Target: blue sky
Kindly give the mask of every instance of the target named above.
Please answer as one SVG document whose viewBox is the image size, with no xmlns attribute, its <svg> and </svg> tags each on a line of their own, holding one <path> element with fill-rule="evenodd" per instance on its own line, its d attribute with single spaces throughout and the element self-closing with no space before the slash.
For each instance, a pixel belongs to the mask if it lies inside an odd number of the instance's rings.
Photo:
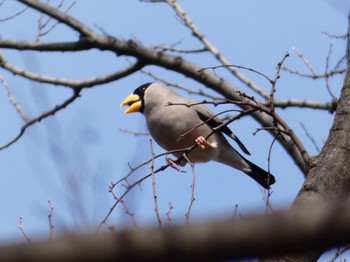
<svg viewBox="0 0 350 262">
<path fill-rule="evenodd" d="M 118 180 L 128 172 L 128 161 L 134 166 L 150 158 L 149 137 L 135 136 L 121 132 L 121 128 L 139 131 L 146 131 L 142 114 L 123 115 L 124 109 L 119 108 L 120 102 L 139 85 L 153 80 L 140 72 L 119 81 L 84 90 L 80 99 L 66 109 L 30 128 L 18 142 L 9 148 L 0 152 L 1 177 L 0 190 L 0 202 L 3 211 L 0 215 L 0 242 L 25 240 L 17 228 L 19 216 L 22 216 L 26 233 L 33 238 L 48 236 L 49 229 L 47 215 L 49 211 L 48 200 L 53 202 L 55 231 L 94 229 L 103 218 L 114 201 L 108 190 L 109 182 Z M 342 36 L 347 30 L 347 11 L 349 7 L 347 1 L 285 1 L 273 0 L 228 1 L 179 1 L 204 34 L 232 63 L 254 68 L 272 77 L 275 73 L 275 67 L 287 50 L 291 54 L 284 65 L 307 73 L 307 68 L 293 51 L 294 46 L 305 54 L 318 73 L 324 72 L 329 46 L 334 45 L 330 62 L 333 67 L 344 53 L 345 45 L 344 41 L 329 38 L 323 32 Z M 164 44 L 169 45 L 180 42 L 178 47 L 186 49 L 202 48 L 201 44 L 191 36 L 190 31 L 179 23 L 173 11 L 164 3 L 155 4 L 126 0 L 110 1 L 99 4 L 95 1 L 78 1 L 69 13 L 98 31 L 102 28 L 107 33 L 122 39 L 131 38 L 148 46 Z M 262 191 L 255 182 L 236 170 L 214 163 L 196 165 L 197 181 L 195 191 L 196 198 L 191 215 L 192 220 L 232 216 L 236 204 L 241 215 L 265 211 Z M 82 79 L 112 72 L 125 66 L 129 62 L 108 52 L 91 51 L 79 53 L 53 53 L 17 52 L 2 50 L 6 58 L 13 64 L 42 74 L 77 79 Z M 165 224 L 169 201 L 173 207 L 171 213 L 172 223 L 185 223 L 185 213 L 189 205 L 192 177 L 190 167 L 185 167 L 186 174 L 168 170 L 156 176 L 160 213 Z M 0 75 L 6 78 L 14 94 L 28 115 L 33 117 L 61 102 L 72 93 L 67 88 L 26 82 L 22 77 L 15 77 L 0 68 Z M 303 176 L 280 146 L 273 146 L 271 169 L 277 181 L 272 190 L 271 202 L 274 209 L 283 209 L 289 207 L 303 182 Z M 301 127 L 300 122 L 304 124 L 320 147 L 324 143 L 333 119 L 329 113 L 313 110 L 288 109 L 278 111 L 298 135 L 311 155 L 318 153 Z M 276 98 L 289 98 L 308 99 L 326 102 L 331 100 L 323 81 L 307 80 L 283 71 L 277 86 Z M 259 126 L 253 119 L 245 118 L 230 126 L 252 153 L 250 160 L 266 169 L 268 151 L 273 138 L 265 132 L 253 133 Z M 157 221 L 155 217 L 151 182 L 149 178 L 127 196 L 126 201 L 140 225 L 155 225 Z M 29 11 L 14 20 L 0 24 L 2 38 L 34 40 L 38 17 L 37 13 Z M 16 135 L 23 123 L 8 100 L 6 89 L 0 86 L 0 118 L 2 129 L 0 133 L 0 143 L 4 144 Z M 197 83 L 172 72 L 155 67 L 144 68 L 160 77 L 195 89 L 204 88 Z M 58 26 L 42 41 L 64 41 L 76 39 L 76 35 L 63 26 Z M 130 219 L 119 206 L 108 221 L 118 228 L 131 224 Z M 204 67 L 215 66 L 219 63 L 208 54 L 186 55 L 190 60 Z M 0 19 L 21 9 L 21 5 L 8 0 L 0 9 Z M 266 80 L 249 72 L 244 72 L 267 91 L 271 88 Z M 248 93 L 253 93 L 222 69 L 216 72 L 234 83 Z M 342 77 L 336 77 L 330 81 L 332 91 L 338 96 L 342 83 Z M 141 177 L 150 170 L 145 168 L 133 174 L 134 179 Z M 157 167 L 164 164 L 164 158 L 156 162 Z M 155 147 L 156 154 L 164 151 L 160 148 Z M 226 107 L 212 109 L 217 113 Z"/>
</svg>

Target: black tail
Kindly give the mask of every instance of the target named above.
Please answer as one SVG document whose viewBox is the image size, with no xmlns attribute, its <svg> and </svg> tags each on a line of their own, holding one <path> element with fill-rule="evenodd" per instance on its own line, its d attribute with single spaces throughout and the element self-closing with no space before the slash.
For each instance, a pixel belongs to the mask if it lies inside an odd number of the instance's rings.
<svg viewBox="0 0 350 262">
<path fill-rule="evenodd" d="M 267 172 L 253 163 L 244 158 L 244 159 L 249 165 L 252 170 L 253 171 L 248 172 L 244 172 L 252 178 L 262 186 L 267 189 L 269 189 L 271 185 L 275 183 L 275 177 L 271 174 Z"/>
</svg>

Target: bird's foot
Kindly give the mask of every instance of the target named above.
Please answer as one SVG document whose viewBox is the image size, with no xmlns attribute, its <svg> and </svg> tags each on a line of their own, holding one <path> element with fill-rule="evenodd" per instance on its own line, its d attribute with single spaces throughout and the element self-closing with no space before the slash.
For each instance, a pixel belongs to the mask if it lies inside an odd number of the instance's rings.
<svg viewBox="0 0 350 262">
<path fill-rule="evenodd" d="M 206 140 L 203 136 L 198 136 L 200 137 L 197 137 L 195 141 L 198 146 L 202 149 L 205 149 L 206 147 L 211 148 L 215 148 L 217 147 L 216 143 L 211 143 Z"/>
</svg>

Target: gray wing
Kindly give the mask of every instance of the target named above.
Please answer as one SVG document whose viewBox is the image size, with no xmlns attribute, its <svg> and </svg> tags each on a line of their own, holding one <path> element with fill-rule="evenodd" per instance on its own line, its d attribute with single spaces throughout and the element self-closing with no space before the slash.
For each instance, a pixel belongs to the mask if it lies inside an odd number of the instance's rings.
<svg viewBox="0 0 350 262">
<path fill-rule="evenodd" d="M 193 107 L 199 117 L 202 121 L 207 123 L 211 128 L 215 128 L 223 124 L 223 122 L 220 118 L 216 117 L 212 118 L 212 116 L 213 116 L 209 110 L 204 107 L 202 107 L 199 105 Z M 230 128 L 225 125 L 226 126 L 220 127 L 220 131 L 234 140 L 238 145 L 244 153 L 250 155 L 250 153 L 247 149 L 234 133 L 232 132 Z"/>
</svg>

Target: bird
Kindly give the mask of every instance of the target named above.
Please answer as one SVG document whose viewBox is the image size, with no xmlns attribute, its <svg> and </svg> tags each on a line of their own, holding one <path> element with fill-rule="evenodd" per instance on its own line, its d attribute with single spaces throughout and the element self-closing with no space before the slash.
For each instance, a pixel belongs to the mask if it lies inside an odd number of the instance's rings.
<svg viewBox="0 0 350 262">
<path fill-rule="evenodd" d="M 124 114 L 139 112 L 144 115 L 149 132 L 153 139 L 164 149 L 170 152 L 176 157 L 181 160 L 179 164 L 182 166 L 189 162 L 193 164 L 214 161 L 227 165 L 241 171 L 253 179 L 263 187 L 268 190 L 271 185 L 275 183 L 275 179 L 273 175 L 248 160 L 244 157 L 235 149 L 231 145 L 225 137 L 225 135 L 235 141 L 239 147 L 245 154 L 250 155 L 249 151 L 228 126 L 208 108 L 204 105 L 193 100 L 180 95 L 169 87 L 161 83 L 153 82 L 143 84 L 137 88 L 128 96 L 123 100 L 120 106 L 128 106 Z M 197 145 L 191 151 L 187 152 L 193 145 Z M 176 162 L 169 160 L 173 165 Z M 186 153 L 186 159 L 182 156 Z"/>
</svg>

